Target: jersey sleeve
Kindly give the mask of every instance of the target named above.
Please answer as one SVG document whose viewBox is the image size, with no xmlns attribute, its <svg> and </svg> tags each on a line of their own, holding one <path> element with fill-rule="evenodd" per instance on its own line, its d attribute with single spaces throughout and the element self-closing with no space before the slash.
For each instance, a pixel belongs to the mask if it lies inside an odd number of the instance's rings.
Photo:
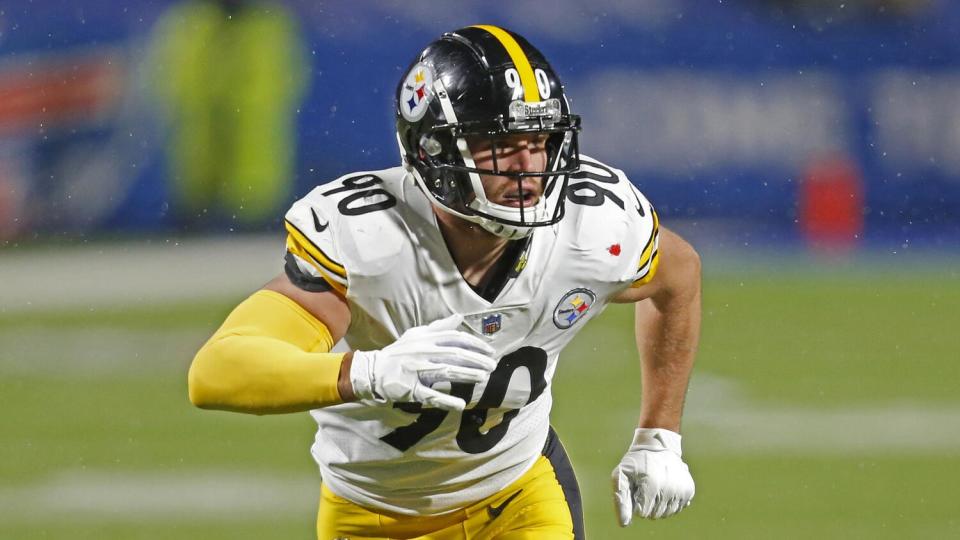
<svg viewBox="0 0 960 540">
<path fill-rule="evenodd" d="M 636 238 L 642 239 L 640 253 L 635 265 L 636 271 L 632 279 L 631 287 L 638 287 L 650 282 L 656 274 L 659 261 L 659 219 L 656 211 L 650 202 L 631 183 L 630 187 L 636 199 L 636 218 L 633 225 L 636 233 Z"/>
<path fill-rule="evenodd" d="M 285 272 L 295 285 L 305 290 L 315 292 L 333 290 L 345 295 L 348 287 L 347 272 L 337 247 L 334 235 L 337 229 L 331 217 L 324 207 L 308 195 L 294 204 L 285 216 L 285 226 L 287 233 L 285 263 Z"/>
</svg>

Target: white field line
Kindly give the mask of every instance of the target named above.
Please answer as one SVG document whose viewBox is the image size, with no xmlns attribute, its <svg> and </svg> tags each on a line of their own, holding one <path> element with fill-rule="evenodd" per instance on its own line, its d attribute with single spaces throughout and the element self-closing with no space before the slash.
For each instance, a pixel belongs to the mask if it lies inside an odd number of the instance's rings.
<svg viewBox="0 0 960 540">
<path fill-rule="evenodd" d="M 55 309 L 88 309 L 239 296 L 251 292 L 282 271 L 284 247 L 283 234 L 264 235 L 237 234 L 233 236 L 197 237 L 164 240 L 146 239 L 110 243 L 102 242 L 70 246 L 17 248 L 8 246 L 0 251 L 0 314 Z M 710 255 L 714 269 L 735 265 L 740 273 L 765 268 L 788 261 L 791 268 L 807 264 L 817 268 L 808 257 L 802 255 L 751 251 L 745 254 L 730 254 L 728 245 L 721 251 L 705 240 L 699 243 Z M 945 268 L 956 259 L 952 253 L 935 252 L 912 260 L 922 268 Z M 741 261 L 751 255 L 764 261 L 759 264 Z M 674 223 L 695 238 L 696 230 Z M 950 263 L 929 264 L 942 258 Z M 877 264 L 864 264 L 864 267 L 876 269 Z M 869 261 L 871 255 L 867 253 L 860 258 Z"/>
<path fill-rule="evenodd" d="M 960 453 L 960 403 L 931 404 L 902 401 L 830 408 L 805 406 L 753 400 L 746 396 L 735 381 L 699 372 L 694 375 L 684 418 L 685 446 L 703 453 L 785 453 L 832 455 L 906 453 Z M 59 329 L 52 340 L 49 327 L 31 326 L 0 330 L 0 376 L 39 375 L 91 380 L 184 375 L 195 352 L 209 335 L 218 320 L 208 329 L 183 329 L 162 331 L 117 329 L 109 326 L 93 326 Z"/>
<path fill-rule="evenodd" d="M 735 382 L 702 373 L 694 376 L 684 417 L 685 451 L 706 454 L 779 454 L 805 456 L 822 456 L 914 454 L 960 455 L 960 405 L 953 403 L 938 405 L 926 403 L 900 402 L 830 408 L 786 405 L 752 400 L 746 397 Z"/>
<path fill-rule="evenodd" d="M 98 380 L 121 377 L 137 378 L 185 374 L 194 355 L 220 324 L 221 320 L 211 320 L 205 328 L 177 328 L 160 331 L 147 329 L 128 329 L 107 325 L 96 325 L 55 329 L 45 325 L 20 325 L 8 328 L 0 327 L 0 375 L 40 375 L 81 380 Z M 339 341 L 333 350 L 349 351 L 344 341 Z"/>
<path fill-rule="evenodd" d="M 282 271 L 284 247 L 282 236 L 245 236 L 233 238 L 192 238 L 174 241 L 142 241 L 53 248 L 6 249 L 0 252 L 0 314 L 57 309 L 92 309 L 143 304 L 148 306 L 161 303 L 244 295 L 255 290 Z"/>
<path fill-rule="evenodd" d="M 173 329 L 161 331 L 145 329 L 126 329 L 109 326 L 88 326 L 56 329 L 42 325 L 29 325 L 12 328 L 0 328 L 0 375 L 39 375 L 84 381 L 121 377 L 138 378 L 185 374 L 191 359 L 221 321 L 211 321 L 208 329 Z"/>
<path fill-rule="evenodd" d="M 685 454 L 693 461 L 698 456 L 723 455 L 782 455 L 800 461 L 809 457 L 824 457 L 904 455 L 960 455 L 960 408 L 954 405 L 942 408 L 916 404 L 897 404 L 829 410 L 782 406 L 765 407 L 744 398 L 732 382 L 701 374 L 694 382 L 685 422 Z M 159 519 L 268 519 L 286 515 L 311 516 L 317 500 L 319 476 L 296 478 L 242 472 L 160 473 L 75 470 L 56 473 L 37 483 L 14 487 L 0 487 L 0 520 L 7 522 L 37 522 L 57 517 L 92 520 Z"/>
<path fill-rule="evenodd" d="M 101 521 L 105 519 L 112 521 L 140 520 L 146 518 L 169 520 L 221 519 L 230 521 L 295 516 L 311 516 L 316 510 L 319 498 L 319 477 L 287 478 L 236 472 L 188 474 L 150 473 L 125 473 L 98 471 L 75 471 L 52 476 L 43 482 L 22 487 L 0 487 L 0 518 L 4 523 L 46 521 L 54 517 L 69 517 L 80 520 Z"/>
</svg>

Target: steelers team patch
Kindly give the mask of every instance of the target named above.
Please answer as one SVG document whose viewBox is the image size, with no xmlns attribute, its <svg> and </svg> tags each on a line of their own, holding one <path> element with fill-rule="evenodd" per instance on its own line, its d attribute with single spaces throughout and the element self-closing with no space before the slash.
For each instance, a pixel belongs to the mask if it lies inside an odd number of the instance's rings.
<svg viewBox="0 0 960 540">
<path fill-rule="evenodd" d="M 581 319 L 588 311 L 595 301 L 596 297 L 594 293 L 588 289 L 582 288 L 578 288 L 572 290 L 565 294 L 558 304 L 554 311 L 553 318 L 554 324 L 560 329 L 568 329 Z"/>
<path fill-rule="evenodd" d="M 401 114 L 407 121 L 414 122 L 420 120 L 426 111 L 432 96 L 432 88 L 434 77 L 432 69 L 424 63 L 418 63 L 410 70 L 405 79 L 400 93 L 399 106 Z"/>
</svg>

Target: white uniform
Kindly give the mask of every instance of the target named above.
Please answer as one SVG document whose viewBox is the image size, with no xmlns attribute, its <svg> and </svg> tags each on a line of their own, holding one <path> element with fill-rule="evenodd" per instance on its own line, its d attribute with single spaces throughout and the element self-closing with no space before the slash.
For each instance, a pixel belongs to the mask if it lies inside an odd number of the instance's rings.
<svg viewBox="0 0 960 540">
<path fill-rule="evenodd" d="M 402 167 L 350 175 L 316 188 L 288 211 L 288 271 L 300 275 L 299 285 L 319 284 L 320 278 L 345 294 L 353 317 L 344 340 L 355 350 L 381 349 L 407 330 L 459 312 L 464 315 L 464 330 L 487 338 L 501 360 L 486 385 L 454 385 L 452 392 L 468 399 L 467 411 L 456 413 L 407 405 L 390 407 L 369 402 L 344 404 L 311 411 L 319 426 L 312 452 L 330 491 L 363 506 L 408 515 L 434 515 L 457 509 L 491 495 L 520 477 L 540 455 L 548 432 L 552 381 L 560 351 L 620 291 L 653 278 L 657 262 L 657 217 L 650 204 L 620 172 L 582 155 L 582 171 L 571 178 L 565 216 L 556 226 L 535 228 L 504 286 L 492 302 L 483 298 L 463 280 L 441 236 L 430 202 Z"/>
</svg>

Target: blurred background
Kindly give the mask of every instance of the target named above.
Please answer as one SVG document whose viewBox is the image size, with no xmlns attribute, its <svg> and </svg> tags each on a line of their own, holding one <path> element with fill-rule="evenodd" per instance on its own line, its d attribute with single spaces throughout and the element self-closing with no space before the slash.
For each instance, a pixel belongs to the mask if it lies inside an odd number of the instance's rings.
<svg viewBox="0 0 960 540">
<path fill-rule="evenodd" d="M 0 538 L 311 538 L 319 478 L 308 454 L 313 422 L 306 414 L 264 418 L 192 410 L 186 399 L 185 374 L 193 353 L 235 304 L 282 269 L 284 210 L 311 188 L 348 172 L 392 167 L 399 162 L 393 127 L 393 90 L 415 54 L 444 31 L 479 23 L 498 24 L 519 32 L 541 49 L 564 80 L 574 110 L 584 117 L 581 151 L 625 170 L 657 207 L 664 223 L 690 238 L 704 258 L 704 334 L 683 428 L 686 454 L 699 485 L 695 505 L 673 520 L 616 528 L 607 477 L 628 443 L 639 407 L 639 377 L 630 310 L 612 308 L 586 328 L 562 360 L 555 385 L 555 423 L 576 465 L 585 496 L 588 537 L 829 538 L 959 537 L 955 471 L 960 464 L 960 314 L 960 4 L 946 0 L 574 0 L 494 2 L 243 0 L 36 0 L 0 5 L 0 417 Z"/>
</svg>

